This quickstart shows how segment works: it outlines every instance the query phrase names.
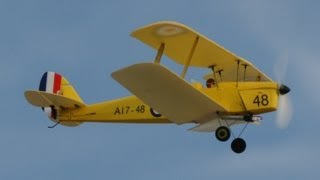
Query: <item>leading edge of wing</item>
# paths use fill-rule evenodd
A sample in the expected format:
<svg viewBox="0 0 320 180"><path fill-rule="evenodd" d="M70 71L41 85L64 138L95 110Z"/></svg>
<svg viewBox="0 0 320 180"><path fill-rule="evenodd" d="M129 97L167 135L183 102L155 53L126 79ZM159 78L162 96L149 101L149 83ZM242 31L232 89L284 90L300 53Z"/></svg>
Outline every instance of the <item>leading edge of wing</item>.
<svg viewBox="0 0 320 180"><path fill-rule="evenodd" d="M226 108L215 102L209 97L193 87L183 79L162 65L153 63L140 63L119 70L112 73L112 77L131 92L151 107L156 110L171 121L180 124L191 122L201 122L216 118L217 116L216 111L226 111Z"/></svg>

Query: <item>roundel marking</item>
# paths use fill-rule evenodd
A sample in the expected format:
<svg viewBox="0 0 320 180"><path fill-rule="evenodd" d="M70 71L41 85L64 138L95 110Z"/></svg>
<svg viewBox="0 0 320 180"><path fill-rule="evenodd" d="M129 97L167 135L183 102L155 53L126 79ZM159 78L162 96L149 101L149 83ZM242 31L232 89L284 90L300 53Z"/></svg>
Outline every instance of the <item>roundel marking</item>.
<svg viewBox="0 0 320 180"><path fill-rule="evenodd" d="M163 116L152 108L150 108L150 113L151 111L152 116L156 117L160 117Z"/></svg>
<svg viewBox="0 0 320 180"><path fill-rule="evenodd" d="M159 28L156 30L156 34L163 37L173 36L178 35L183 33L185 31L181 28L176 26L170 25L166 25L168 26L163 26Z"/></svg>

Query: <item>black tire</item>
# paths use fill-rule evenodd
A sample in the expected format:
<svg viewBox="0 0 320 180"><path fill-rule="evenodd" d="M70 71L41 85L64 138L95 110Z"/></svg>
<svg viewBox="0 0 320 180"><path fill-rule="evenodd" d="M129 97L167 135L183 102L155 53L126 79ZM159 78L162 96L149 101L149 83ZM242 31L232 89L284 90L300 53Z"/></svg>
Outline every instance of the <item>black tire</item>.
<svg viewBox="0 0 320 180"><path fill-rule="evenodd" d="M218 140L224 142L228 140L229 140L231 134L229 128L228 128L224 126L220 126L215 132L215 135Z"/></svg>
<svg viewBox="0 0 320 180"><path fill-rule="evenodd" d="M246 147L246 142L241 138L237 138L233 140L231 144L231 148L233 151L234 152L238 154L239 154L245 151Z"/></svg>

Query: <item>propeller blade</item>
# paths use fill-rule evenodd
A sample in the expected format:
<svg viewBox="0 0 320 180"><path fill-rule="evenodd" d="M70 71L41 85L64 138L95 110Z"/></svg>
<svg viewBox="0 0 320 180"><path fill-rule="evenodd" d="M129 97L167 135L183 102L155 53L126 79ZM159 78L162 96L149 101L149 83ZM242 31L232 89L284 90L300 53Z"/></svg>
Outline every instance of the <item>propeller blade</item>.
<svg viewBox="0 0 320 180"><path fill-rule="evenodd" d="M281 95L283 96L279 96L279 102L277 114L276 121L277 127L283 129L287 128L292 118L293 112L293 108L291 102L290 96L286 95Z"/></svg>
<svg viewBox="0 0 320 180"><path fill-rule="evenodd" d="M287 93L290 92L290 88L282 83L284 82L287 74L287 69L289 61L289 57L287 49L280 54L274 66L274 72L276 81L279 83L279 101L278 108L276 116L276 123L277 127L283 129L287 128L291 120L293 112L292 103L291 105L291 100Z"/></svg>

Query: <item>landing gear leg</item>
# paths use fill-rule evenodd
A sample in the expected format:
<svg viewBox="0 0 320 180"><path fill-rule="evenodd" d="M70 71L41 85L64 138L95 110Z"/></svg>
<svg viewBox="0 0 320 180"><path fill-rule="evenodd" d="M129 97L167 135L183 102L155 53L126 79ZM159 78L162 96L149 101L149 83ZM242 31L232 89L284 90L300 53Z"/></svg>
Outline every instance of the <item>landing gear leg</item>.
<svg viewBox="0 0 320 180"><path fill-rule="evenodd" d="M233 140L231 144L231 147L232 151L238 154L242 153L245 151L246 147L246 143L244 139L240 138L246 128L247 128L248 124L252 122L261 120L262 118L258 116L254 116L251 114L246 115L242 116L225 116L221 119L224 120L225 120L225 125L226 123L227 127L223 125L220 121L220 116L218 111L217 114L219 118L219 123L220 127L216 129L215 134L216 138L220 141L226 141L230 138L231 134L233 136ZM229 120L234 120L234 122L239 121L247 122L243 128L238 136L235 136L229 127L234 123L229 124L228 121Z"/></svg>
<svg viewBox="0 0 320 180"><path fill-rule="evenodd" d="M234 152L238 154L239 154L245 151L246 147L246 143L244 139L240 138L240 137L244 131L247 127L249 123L247 122L246 124L240 133L237 139L236 137L232 142L231 144L231 148L233 151Z"/></svg>

